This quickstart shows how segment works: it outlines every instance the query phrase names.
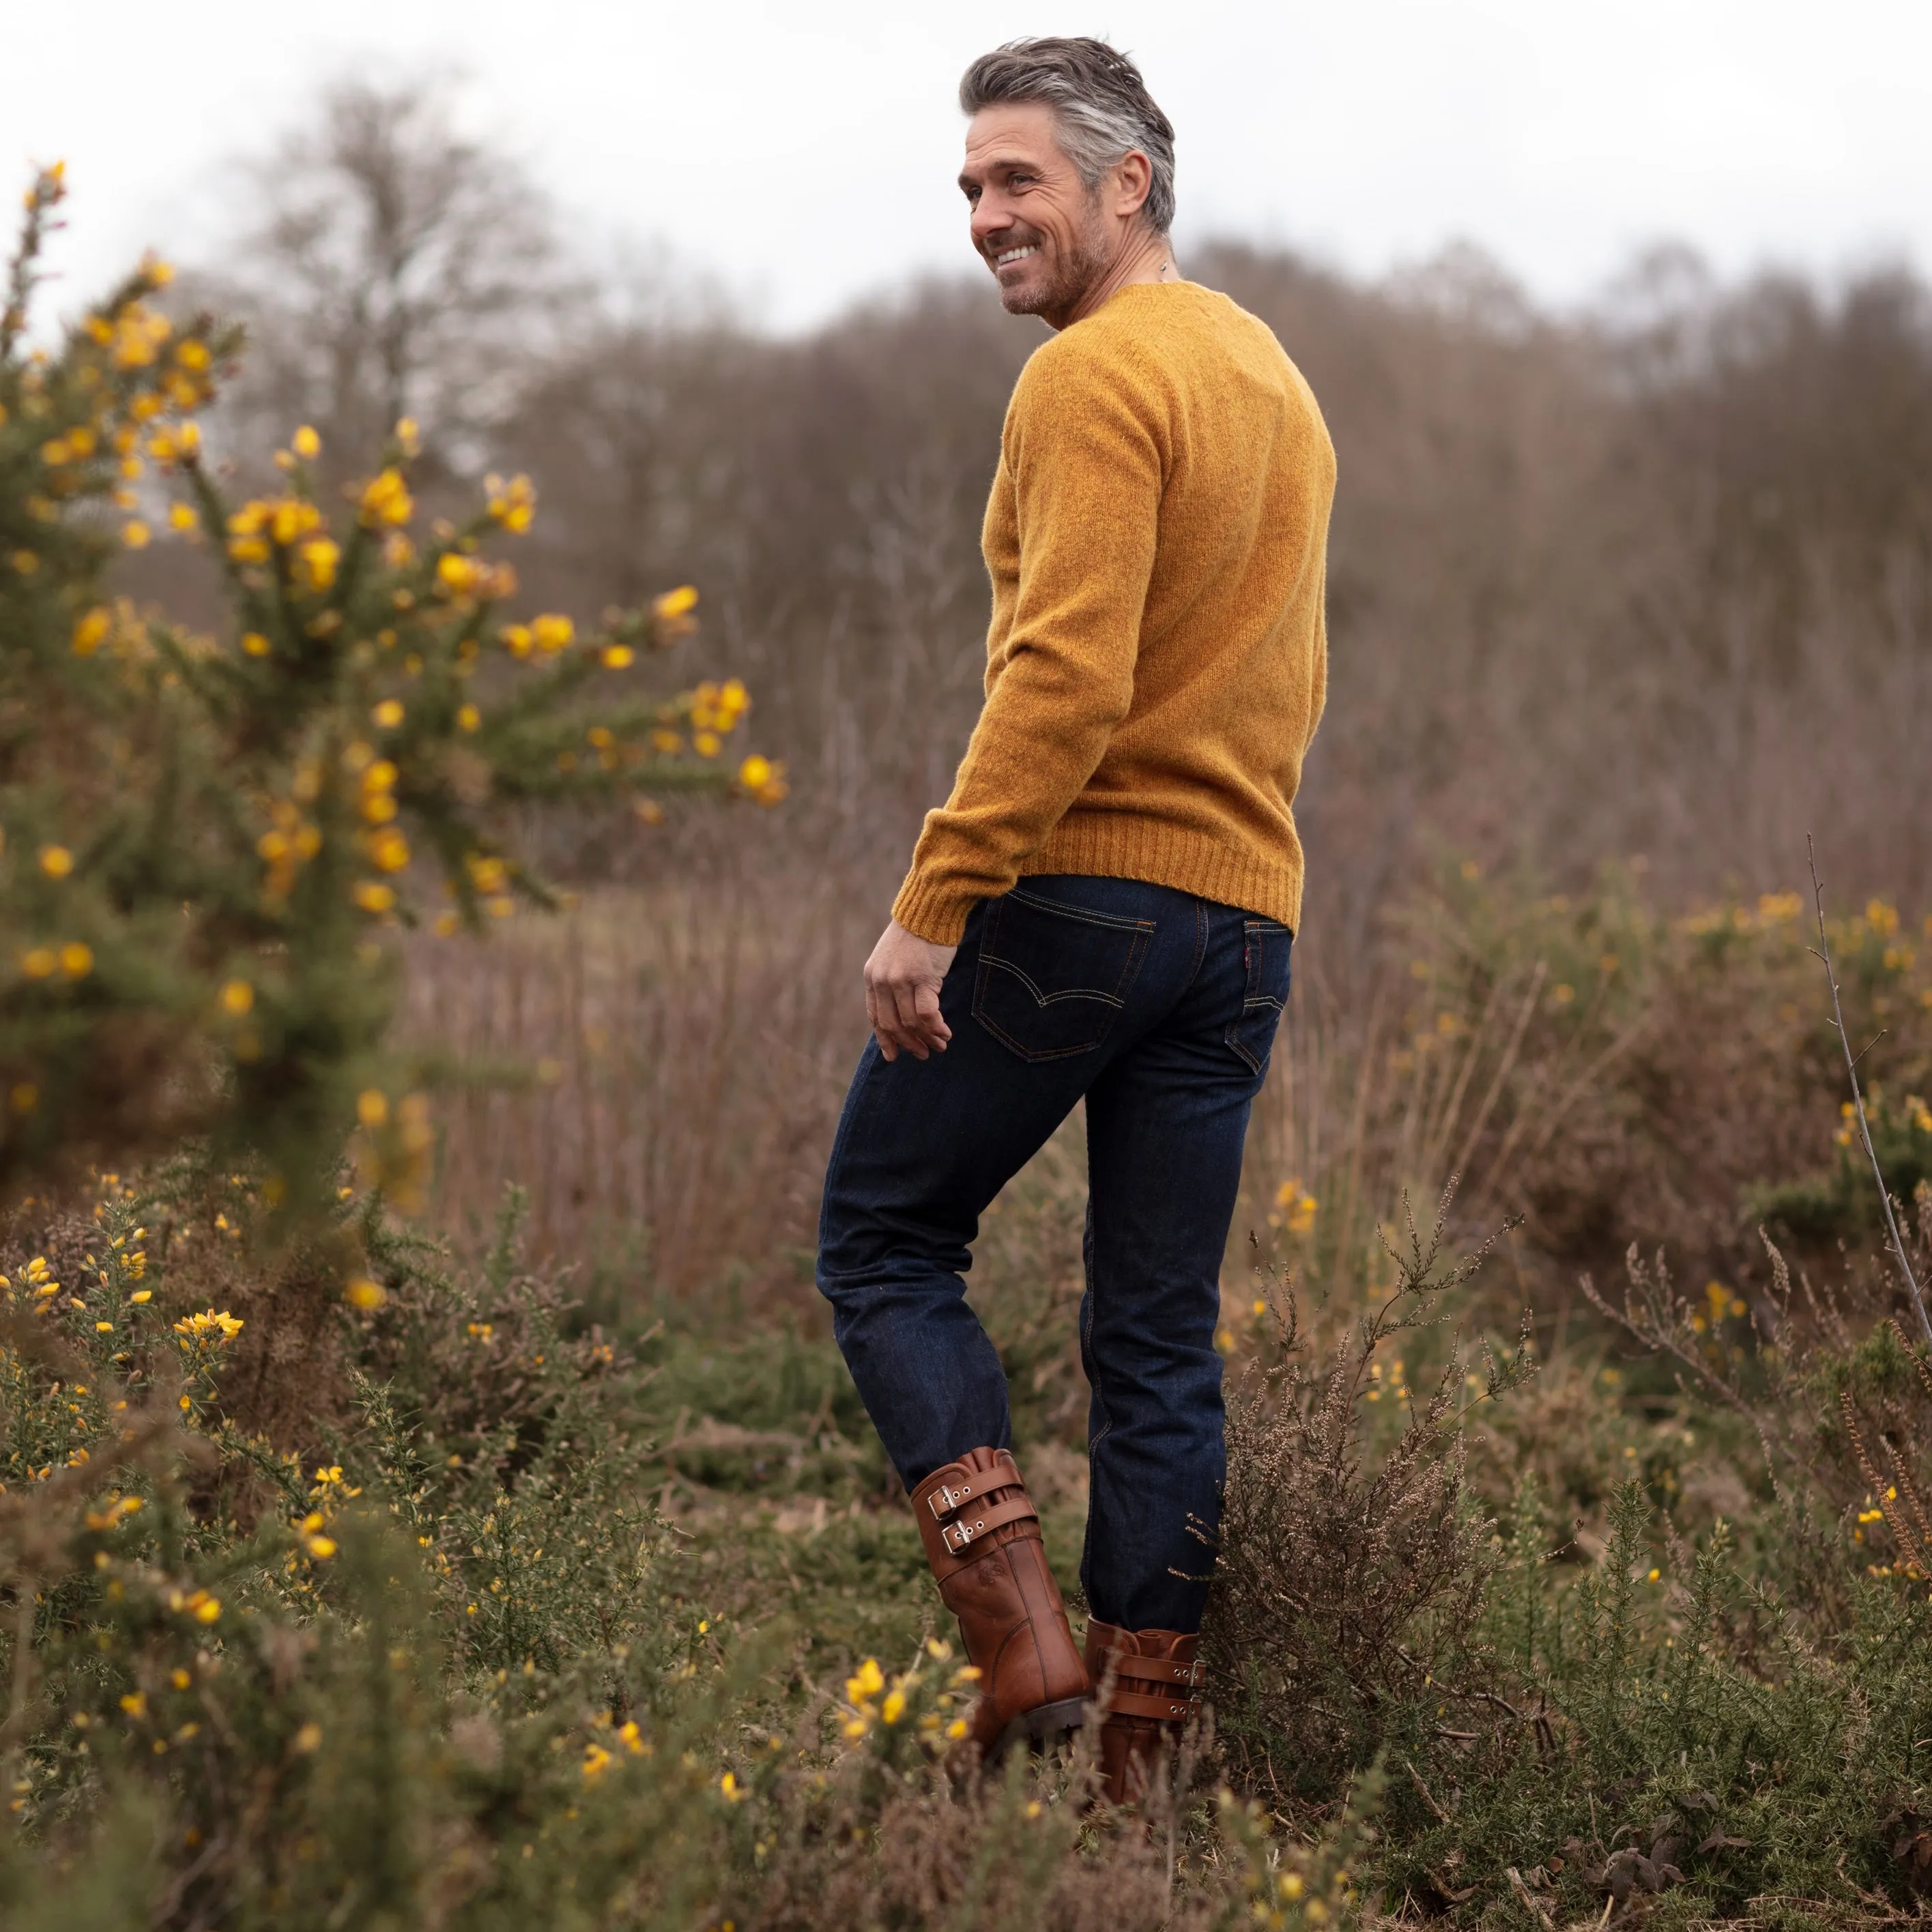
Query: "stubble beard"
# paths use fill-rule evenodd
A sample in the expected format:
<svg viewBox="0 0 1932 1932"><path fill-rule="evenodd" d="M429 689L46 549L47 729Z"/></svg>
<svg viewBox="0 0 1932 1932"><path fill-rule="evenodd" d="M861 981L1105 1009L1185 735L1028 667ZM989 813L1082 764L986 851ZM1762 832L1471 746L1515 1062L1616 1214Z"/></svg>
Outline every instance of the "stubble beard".
<svg viewBox="0 0 1932 1932"><path fill-rule="evenodd" d="M1106 271L1108 265L1097 201L1094 196L1068 251L1058 257L1052 277L1043 283L1024 283L1011 291L1001 288L1002 304L1009 313L1018 315L1049 314L1070 311Z"/></svg>

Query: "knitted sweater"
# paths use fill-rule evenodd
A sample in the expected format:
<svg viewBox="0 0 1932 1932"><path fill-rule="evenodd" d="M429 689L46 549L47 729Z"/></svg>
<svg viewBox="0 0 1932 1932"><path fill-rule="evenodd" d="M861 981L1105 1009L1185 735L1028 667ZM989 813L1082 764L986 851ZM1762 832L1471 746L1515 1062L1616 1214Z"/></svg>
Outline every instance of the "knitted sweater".
<svg viewBox="0 0 1932 1932"><path fill-rule="evenodd" d="M982 541L994 593L984 706L946 806L928 814L893 914L907 929L936 944L956 944L972 905L1033 874L1088 874L1144 880L1298 926L1304 867L1291 808L1325 694L1324 544L1336 471L1333 448L1311 391L1264 324L1216 292L1179 282L1132 284L1037 350L1022 371L1009 408Z"/></svg>

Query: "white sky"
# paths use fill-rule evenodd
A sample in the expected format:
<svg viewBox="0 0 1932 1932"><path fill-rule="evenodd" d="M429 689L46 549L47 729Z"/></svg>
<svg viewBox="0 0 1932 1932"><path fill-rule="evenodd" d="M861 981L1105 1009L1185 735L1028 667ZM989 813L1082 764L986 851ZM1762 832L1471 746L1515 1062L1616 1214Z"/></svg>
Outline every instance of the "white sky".
<svg viewBox="0 0 1932 1932"><path fill-rule="evenodd" d="M466 76L469 122L504 137L580 224L592 258L623 240L659 244L723 284L753 320L796 327L922 268L966 267L953 89L964 62L995 41L1023 32L1101 32L1134 53L1178 130L1180 243L1208 232L1291 242L1359 272L1415 262L1454 238L1478 242L1546 298L1586 296L1648 242L1685 238L1730 272L1772 260L1840 271L1887 254L1932 264L1932 4L1919 0L1262 0L958 7L921 0L337 0L314 12L203 0L184 10L130 0L4 0L0 164L22 183L28 158L68 160L74 230L60 244L66 308L151 242L186 260L221 224L225 161L266 146L331 74L430 71Z"/></svg>

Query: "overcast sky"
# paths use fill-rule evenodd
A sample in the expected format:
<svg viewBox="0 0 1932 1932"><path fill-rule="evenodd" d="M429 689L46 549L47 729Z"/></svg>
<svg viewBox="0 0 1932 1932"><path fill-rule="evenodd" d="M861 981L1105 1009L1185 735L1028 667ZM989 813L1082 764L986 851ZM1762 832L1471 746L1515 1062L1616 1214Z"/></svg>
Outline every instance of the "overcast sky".
<svg viewBox="0 0 1932 1932"><path fill-rule="evenodd" d="M1179 239L1214 232L1292 243L1359 273L1416 262L1456 238L1480 243L1546 298L1583 298L1647 242L1684 238L1728 272L1774 261L1839 272L1889 255L1932 264L1932 0L1175 0L1172 4L937 6L925 0L338 0L313 11L206 0L184 10L120 0L9 6L0 70L0 164L65 158L74 190L62 307L100 284L145 242L187 258L219 228L226 160L266 146L330 76L431 72L466 76L466 118L517 152L570 213L592 255L623 238L660 242L722 284L752 320L796 328L920 269L965 265L953 88L968 58L1022 32L1100 32L1134 53L1178 131Z"/></svg>

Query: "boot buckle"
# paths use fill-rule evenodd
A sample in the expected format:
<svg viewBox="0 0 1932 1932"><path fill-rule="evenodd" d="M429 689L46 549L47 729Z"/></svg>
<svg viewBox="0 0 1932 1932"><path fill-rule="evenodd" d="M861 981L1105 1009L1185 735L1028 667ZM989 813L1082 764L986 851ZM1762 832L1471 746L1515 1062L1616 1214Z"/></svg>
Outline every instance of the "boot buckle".
<svg viewBox="0 0 1932 1932"><path fill-rule="evenodd" d="M956 1488L943 1483L932 1492L928 1498L929 1507L936 1519L941 1519L962 1505L973 1494L972 1485L968 1482Z"/></svg>
<svg viewBox="0 0 1932 1932"><path fill-rule="evenodd" d="M940 1540L947 1550L956 1555L962 1551L985 1527L983 1521L976 1524L962 1522L941 1526Z"/></svg>

